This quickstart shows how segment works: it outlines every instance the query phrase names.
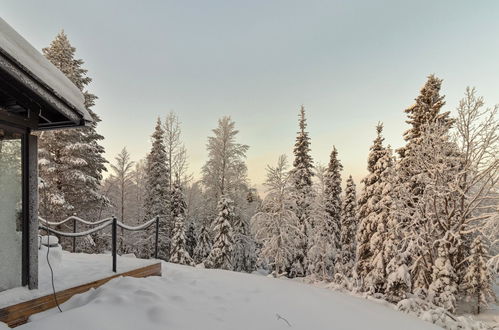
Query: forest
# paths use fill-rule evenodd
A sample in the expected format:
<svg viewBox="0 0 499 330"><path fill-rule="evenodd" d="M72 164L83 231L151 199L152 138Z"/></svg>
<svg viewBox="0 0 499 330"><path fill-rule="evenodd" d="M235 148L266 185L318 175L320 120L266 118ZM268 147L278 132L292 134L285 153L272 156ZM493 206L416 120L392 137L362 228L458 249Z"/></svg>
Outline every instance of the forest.
<svg viewBox="0 0 499 330"><path fill-rule="evenodd" d="M275 164L266 165L265 191L257 191L248 178L246 156L249 146L239 141L236 123L228 116L221 117L206 142L206 160L199 179L190 173L188 153L182 139L181 117L173 112L151 119L151 144L146 158L133 162L125 146L113 160L104 159L103 136L98 133L99 115L92 110L97 98L88 89L91 79L65 33L61 32L42 53L85 94L85 103L95 121L90 127L39 133L40 216L57 222L73 214L93 222L113 214L127 225L137 225L160 216L159 243L159 258L172 263L242 272L265 271L269 276L294 278L380 299L396 305L399 310L433 318L452 319L467 308L478 314L496 299L492 289L499 267L499 136L498 105L488 106L474 87L463 87L463 96L456 109L447 110L445 98L441 91L443 80L431 73L419 91L414 91L415 101L405 111L409 128L403 136L406 145L394 151L383 136L383 123L379 122L372 130L373 141L369 150L365 150L368 174L359 182L354 182L350 173L344 173L339 150L332 144L327 166L316 165L311 156L312 143L307 128L306 106L297 106L297 131L292 160L283 155L275 155ZM119 253L145 258L153 257L154 233L152 229L142 232L119 232ZM98 232L77 241L77 252L102 253L109 250L109 233ZM69 249L71 241L60 238L64 248ZM60 230L72 230L64 225Z"/></svg>

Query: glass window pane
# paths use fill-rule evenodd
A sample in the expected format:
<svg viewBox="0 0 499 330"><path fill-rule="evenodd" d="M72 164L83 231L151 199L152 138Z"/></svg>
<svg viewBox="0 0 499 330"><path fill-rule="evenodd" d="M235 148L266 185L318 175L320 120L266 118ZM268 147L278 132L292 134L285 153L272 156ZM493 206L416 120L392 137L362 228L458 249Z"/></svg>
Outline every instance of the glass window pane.
<svg viewBox="0 0 499 330"><path fill-rule="evenodd" d="M22 263L22 214L23 210L22 205L22 135L0 128L0 275L0 291L19 286L21 285Z"/></svg>

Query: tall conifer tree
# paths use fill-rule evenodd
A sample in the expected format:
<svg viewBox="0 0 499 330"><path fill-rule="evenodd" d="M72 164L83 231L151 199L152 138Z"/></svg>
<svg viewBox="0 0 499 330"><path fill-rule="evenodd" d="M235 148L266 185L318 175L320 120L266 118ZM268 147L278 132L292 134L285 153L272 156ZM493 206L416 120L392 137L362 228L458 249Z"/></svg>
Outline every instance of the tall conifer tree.
<svg viewBox="0 0 499 330"><path fill-rule="evenodd" d="M208 268L219 268L229 270L234 270L233 247L234 242L233 235L233 229L232 225L234 214L233 203L229 198L222 196L218 204L218 215L214 222L214 226L213 230L214 234L214 243L211 251L205 262L205 266Z"/></svg>
<svg viewBox="0 0 499 330"><path fill-rule="evenodd" d="M328 239L332 241L335 248L335 254L339 253L341 246L341 194L342 190L341 185L341 176L340 172L342 171L343 167L338 158L338 153L336 147L333 147L333 151L331 152L329 164L325 174L325 210L329 216L328 218L327 231Z"/></svg>
<svg viewBox="0 0 499 330"><path fill-rule="evenodd" d="M351 175L349 176L345 190L345 196L343 201L341 223L341 232L340 236L341 246L337 260L335 270L344 277L348 278L352 276L352 270L354 266L355 258L355 250L356 244L355 237L358 225L357 208L356 186Z"/></svg>
<svg viewBox="0 0 499 330"><path fill-rule="evenodd" d="M171 214L174 221L174 226L172 236L170 251L170 262L189 265L193 265L193 260L187 251L185 227L185 212L187 205L186 205L182 189L180 184L177 181L173 186L171 202Z"/></svg>
<svg viewBox="0 0 499 330"><path fill-rule="evenodd" d="M152 136L152 147L150 152L147 157L147 161L146 194L144 205L146 211L144 220L148 221L154 217L160 216L159 237L159 246L158 257L164 260L169 260L171 229L169 225L170 213L169 178L166 153L163 136L164 132L162 127L160 118L158 118L155 130ZM152 244L153 238L153 230L148 230L150 244Z"/></svg>
<svg viewBox="0 0 499 330"><path fill-rule="evenodd" d="M294 149L294 153L295 157L292 170L293 176L295 211L297 217L299 221L299 228L302 234L296 243L296 256L289 272L290 276L304 276L308 266L307 258L308 246L308 232L310 228L310 211L313 195L312 183L313 171L313 161L310 155L310 139L306 130L307 125L305 115L305 110L303 105L300 110L299 119L299 129Z"/></svg>
<svg viewBox="0 0 499 330"><path fill-rule="evenodd" d="M379 193L377 184L380 179L379 173L376 166L379 159L385 155L385 148L383 145L384 138L382 136L383 125L381 123L376 126L377 135L370 149L370 153L368 157L368 164L367 168L369 173L362 181L364 185L359 201L359 224L356 235L357 246L356 250L355 275L360 287L365 288L365 279L367 275L371 270L370 260L373 255L370 245L370 240L375 230L372 226L372 220L376 215L377 208L376 207L381 198Z"/></svg>
<svg viewBox="0 0 499 330"><path fill-rule="evenodd" d="M40 135L39 146L40 150L39 161L40 176L42 180L40 192L40 215L53 219L60 218L76 213L82 217L92 217L97 216L95 212L108 202L99 189L106 162L103 156L104 149L99 143L105 138L96 132L96 127L101 118L90 109L94 104L97 97L87 91L87 87L92 80L87 74L87 70L83 68L84 60L74 58L76 50L70 43L66 34L62 30L52 42L50 46L43 49L43 53L47 59L66 75L84 94L84 103L94 121L90 126L71 130L45 131Z"/></svg>

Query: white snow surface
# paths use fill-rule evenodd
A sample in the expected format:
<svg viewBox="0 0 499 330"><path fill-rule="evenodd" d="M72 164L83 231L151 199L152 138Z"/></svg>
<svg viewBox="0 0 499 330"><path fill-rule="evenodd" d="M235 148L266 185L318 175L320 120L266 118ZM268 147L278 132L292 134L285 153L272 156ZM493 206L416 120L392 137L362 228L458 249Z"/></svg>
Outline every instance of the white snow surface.
<svg viewBox="0 0 499 330"><path fill-rule="evenodd" d="M166 329L178 330L189 329L217 330L230 329L302 329L318 330L325 329L359 329L410 330L439 329L438 327L409 315L398 312L384 305L331 290L310 285L287 279L277 279L255 274L248 274L219 270L197 268L167 263L163 263L163 277L138 278L124 277L115 279L100 287L74 297L61 306L63 314L54 309L32 316L30 322L17 329L51 330L68 329L69 324L72 330L103 329L107 330Z"/></svg>
<svg viewBox="0 0 499 330"><path fill-rule="evenodd" d="M83 115L86 120L92 120L84 105L84 97L81 91L58 69L49 61L36 49L4 20L0 17L0 49L12 58L22 67L29 72L41 83L46 86L59 97L63 99L74 107L77 111Z"/></svg>
<svg viewBox="0 0 499 330"><path fill-rule="evenodd" d="M56 291L60 291L100 279L114 275L112 271L112 259L111 255L105 254L94 254L72 253L65 251L60 247L50 247L50 262L54 272L54 280ZM41 246L39 253L39 282L38 289L34 290L30 290L26 287L19 287L0 292L0 308L43 296L47 295L52 293L50 271L46 261L47 253L47 247ZM149 265L157 262L157 260L147 260L128 257L124 256L117 259L117 269L118 273L124 272Z"/></svg>

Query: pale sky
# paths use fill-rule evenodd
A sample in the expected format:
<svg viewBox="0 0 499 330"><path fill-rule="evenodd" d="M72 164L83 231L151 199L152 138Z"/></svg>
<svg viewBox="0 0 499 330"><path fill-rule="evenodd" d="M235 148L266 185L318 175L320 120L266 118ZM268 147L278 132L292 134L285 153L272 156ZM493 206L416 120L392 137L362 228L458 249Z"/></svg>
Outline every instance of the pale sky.
<svg viewBox="0 0 499 330"><path fill-rule="evenodd" d="M476 86L488 105L499 103L499 1L290 1L136 1L0 0L1 16L38 49L47 46L61 29L65 30L93 80L88 90L100 97L94 110L102 117L98 131L105 136L106 157L110 161L126 145L134 160L144 157L150 147L150 138L157 116L165 116L171 109L179 115L193 173L197 177L206 158L205 143L220 116L231 115L240 131L238 141L251 146L247 155L250 181L259 188L264 180L266 164L275 163L279 154L291 154L297 129L297 116L300 105L304 104L307 111L313 159L317 162L327 163L332 146L336 145L344 167L343 178L352 173L357 183L366 172L366 159L374 134L374 127L378 121L384 121L386 142L397 148L403 143L401 136L406 128L403 110L412 104L428 74L433 73L444 79L442 92L446 95L446 110L454 110L467 85Z"/></svg>

